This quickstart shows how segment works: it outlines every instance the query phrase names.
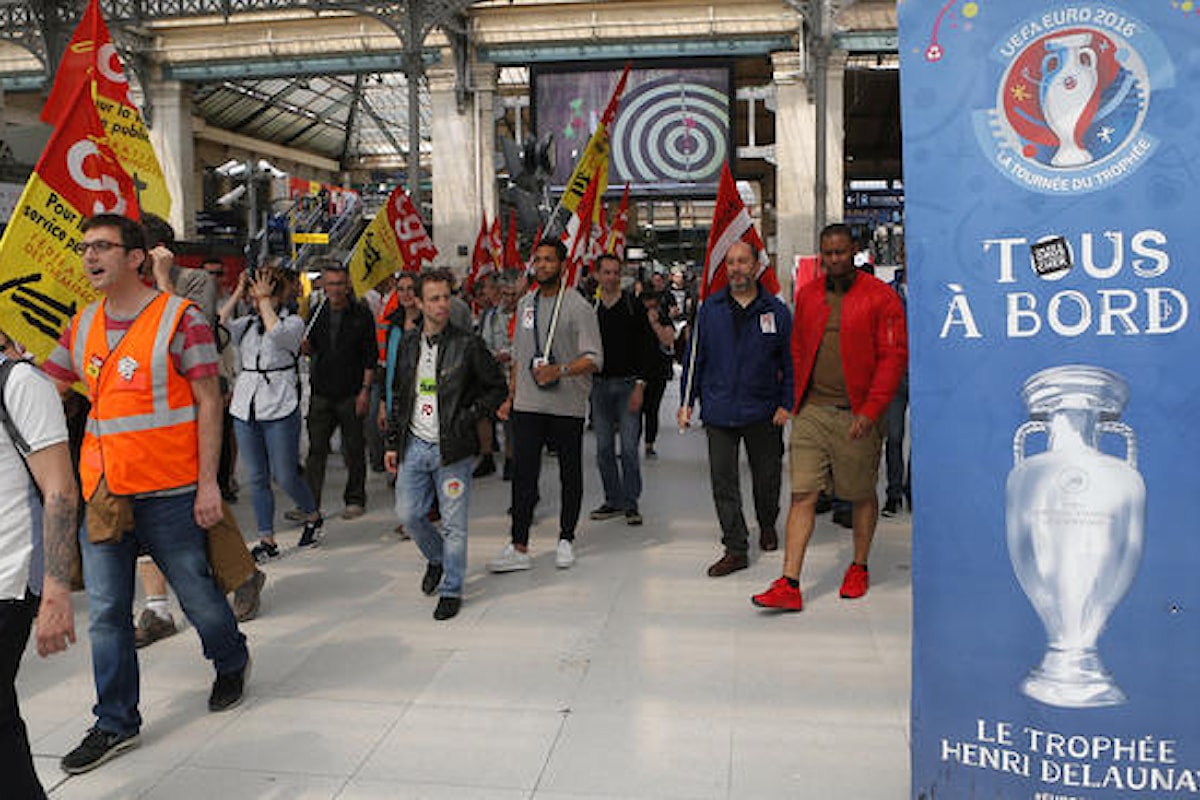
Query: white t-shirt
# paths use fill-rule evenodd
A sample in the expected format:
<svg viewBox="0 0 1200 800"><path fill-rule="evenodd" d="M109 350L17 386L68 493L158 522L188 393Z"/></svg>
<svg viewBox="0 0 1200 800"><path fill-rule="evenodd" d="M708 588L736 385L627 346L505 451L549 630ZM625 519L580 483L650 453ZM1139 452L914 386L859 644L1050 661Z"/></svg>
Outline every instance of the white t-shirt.
<svg viewBox="0 0 1200 800"><path fill-rule="evenodd" d="M32 480L5 427L0 425L0 599L16 599L25 597L28 587L40 592L42 580L42 509ZM18 364L13 367L4 389L4 399L9 416L33 452L67 441L68 435L61 400L53 383L36 368Z"/></svg>
<svg viewBox="0 0 1200 800"><path fill-rule="evenodd" d="M437 387L437 365L438 345L430 344L427 337L421 332L416 379L414 390L416 395L410 426L410 433L426 442L437 444L439 440L439 425Z"/></svg>

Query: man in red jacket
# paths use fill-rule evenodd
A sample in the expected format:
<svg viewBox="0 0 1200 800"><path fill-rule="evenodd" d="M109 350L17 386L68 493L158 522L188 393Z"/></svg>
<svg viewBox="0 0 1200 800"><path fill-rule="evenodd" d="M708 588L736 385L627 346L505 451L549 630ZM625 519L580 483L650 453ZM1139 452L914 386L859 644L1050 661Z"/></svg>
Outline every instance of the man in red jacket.
<svg viewBox="0 0 1200 800"><path fill-rule="evenodd" d="M905 313L897 294L877 278L855 270L853 239L849 228L842 224L827 225L819 239L824 280L811 280L797 292L792 338L796 402L790 440L792 499L788 517L783 574L763 593L751 598L756 606L791 611L802 610L799 578L805 552L814 527L816 500L823 489L852 502L854 556L841 585L841 598L863 597L869 587L867 561L879 511L876 489L882 444L881 422L907 366Z"/></svg>

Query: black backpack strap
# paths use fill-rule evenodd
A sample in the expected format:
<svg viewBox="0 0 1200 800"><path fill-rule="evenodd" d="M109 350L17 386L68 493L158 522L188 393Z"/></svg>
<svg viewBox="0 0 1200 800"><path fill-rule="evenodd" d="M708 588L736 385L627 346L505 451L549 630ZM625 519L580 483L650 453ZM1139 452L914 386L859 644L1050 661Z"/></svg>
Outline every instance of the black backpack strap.
<svg viewBox="0 0 1200 800"><path fill-rule="evenodd" d="M23 460L30 453L30 446L17 427L8 412L4 395L7 382L12 369L18 364L23 362L9 359L5 359L0 362L0 421Z"/></svg>

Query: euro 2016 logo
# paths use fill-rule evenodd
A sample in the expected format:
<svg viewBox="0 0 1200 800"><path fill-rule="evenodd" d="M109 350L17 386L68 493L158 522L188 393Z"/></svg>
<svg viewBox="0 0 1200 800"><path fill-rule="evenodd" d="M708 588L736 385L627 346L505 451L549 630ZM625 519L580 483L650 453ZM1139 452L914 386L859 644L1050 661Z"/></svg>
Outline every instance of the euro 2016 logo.
<svg viewBox="0 0 1200 800"><path fill-rule="evenodd" d="M1055 195L1084 193L1104 189L1131 175L1148 159L1158 142L1145 128L1153 94L1173 83L1173 68L1159 39L1143 24L1124 13L1095 5L1057 7L1029 19L1008 34L991 55L1002 64L994 106L975 113L975 134L997 168L1010 179L1029 190Z"/></svg>

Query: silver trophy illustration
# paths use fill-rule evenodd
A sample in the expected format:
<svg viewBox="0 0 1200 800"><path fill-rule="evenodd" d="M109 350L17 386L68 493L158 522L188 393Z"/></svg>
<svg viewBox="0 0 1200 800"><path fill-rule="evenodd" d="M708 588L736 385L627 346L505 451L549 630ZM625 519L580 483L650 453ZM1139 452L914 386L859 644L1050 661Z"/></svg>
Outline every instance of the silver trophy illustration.
<svg viewBox="0 0 1200 800"><path fill-rule="evenodd" d="M1058 139L1059 146L1050 163L1056 167L1074 167L1090 163L1094 157L1077 141L1077 132L1082 118L1099 84L1096 53L1091 46L1091 33L1076 33L1050 39L1045 44L1047 51L1042 63L1043 80L1040 97L1043 116L1048 126Z"/></svg>
<svg viewBox="0 0 1200 800"><path fill-rule="evenodd" d="M1133 431L1118 419L1130 395L1123 377L1096 366L1064 365L1042 370L1027 379L1021 393L1030 417L1014 435L1014 466L1008 477L1006 491L1007 544L1015 575L1045 627L1049 645L1041 662L1020 684L1023 694L1052 706L1083 708L1122 704L1127 699L1102 664L1096 646L1111 613L1131 585L1140 563L1144 537L1145 484L1136 467L1136 440ZM1098 441L1104 433L1124 438L1125 459L1101 452ZM1027 457L1026 438L1035 432L1047 436L1047 450Z"/></svg>

